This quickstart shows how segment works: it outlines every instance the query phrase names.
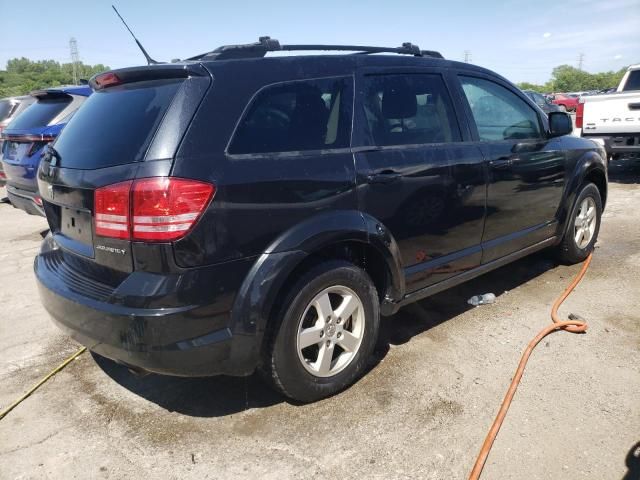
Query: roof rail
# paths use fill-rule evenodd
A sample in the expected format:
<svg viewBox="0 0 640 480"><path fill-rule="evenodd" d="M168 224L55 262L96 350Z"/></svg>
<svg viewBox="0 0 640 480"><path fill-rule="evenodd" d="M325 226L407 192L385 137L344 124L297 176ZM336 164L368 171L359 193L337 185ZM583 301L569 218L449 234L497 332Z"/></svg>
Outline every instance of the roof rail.
<svg viewBox="0 0 640 480"><path fill-rule="evenodd" d="M200 59L218 60L252 58L257 58L264 57L267 52L280 51L348 51L357 52L357 54L392 53L439 58L444 58L438 51L421 50L418 46L408 42L403 43L401 47L386 47L351 45L309 45L305 44L299 45L281 45L279 41L266 36L259 38L258 42L249 44L229 45L222 46L212 51L189 58L186 60L202 60Z"/></svg>

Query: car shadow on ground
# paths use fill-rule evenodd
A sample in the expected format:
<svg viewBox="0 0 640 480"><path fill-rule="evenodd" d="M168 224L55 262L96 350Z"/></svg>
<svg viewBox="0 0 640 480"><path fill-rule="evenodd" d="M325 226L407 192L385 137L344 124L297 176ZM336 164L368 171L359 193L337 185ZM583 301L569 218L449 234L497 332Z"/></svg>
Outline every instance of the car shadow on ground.
<svg viewBox="0 0 640 480"><path fill-rule="evenodd" d="M256 374L241 378L221 376L206 378L182 378L150 374L144 377L136 376L125 367L105 358L94 355L95 362L104 372L121 386L169 411L196 417L214 417L230 415L252 408L268 407L285 401L294 404L269 388ZM466 303L472 295L493 292L499 301L503 293L527 282L557 265L545 251L518 261L451 289L406 307L391 317L383 317L381 323L380 338L370 365L370 370L375 368L388 353L391 345L402 345L414 337L451 319L473 307Z"/></svg>
<svg viewBox="0 0 640 480"><path fill-rule="evenodd" d="M608 177L610 182L625 184L640 183L640 157L627 157L625 158L617 159L610 162L608 169Z"/></svg>

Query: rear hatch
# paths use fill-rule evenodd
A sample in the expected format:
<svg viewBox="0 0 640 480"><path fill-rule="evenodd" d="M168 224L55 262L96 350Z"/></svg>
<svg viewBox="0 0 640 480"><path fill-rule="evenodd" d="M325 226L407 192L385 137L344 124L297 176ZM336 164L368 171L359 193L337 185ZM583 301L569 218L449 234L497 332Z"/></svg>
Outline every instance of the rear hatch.
<svg viewBox="0 0 640 480"><path fill-rule="evenodd" d="M161 204L163 199L154 197L155 184L144 183L136 186L142 192L134 193L134 179L160 177L160 183L169 176L174 155L195 111L211 81L210 77L200 65L161 65L118 70L95 76L90 83L96 91L71 120L54 144L47 149L38 173L38 183L51 233L61 251L57 262L87 278L116 285L125 273L133 271L132 228L134 194L148 203Z"/></svg>
<svg viewBox="0 0 640 480"><path fill-rule="evenodd" d="M36 91L32 94L37 100L12 121L3 132L2 158L5 163L5 174L10 183L16 187L35 191L37 186L35 176L40 160L40 154L43 147L54 140L68 120L85 100L85 96L68 94L57 90Z"/></svg>

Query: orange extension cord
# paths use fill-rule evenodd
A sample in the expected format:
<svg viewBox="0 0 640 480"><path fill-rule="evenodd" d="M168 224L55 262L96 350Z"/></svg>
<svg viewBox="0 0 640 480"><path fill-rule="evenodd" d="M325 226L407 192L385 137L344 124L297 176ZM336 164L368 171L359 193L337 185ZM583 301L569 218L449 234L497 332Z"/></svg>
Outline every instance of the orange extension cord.
<svg viewBox="0 0 640 480"><path fill-rule="evenodd" d="M592 259L592 253L590 253L579 272L572 282L555 302L551 311L551 317L553 322L539 332L531 341L523 353L518 367L496 417L485 439L468 480L478 480L480 476L493 444L504 420L523 374L529 358L533 350L543 338L554 331L563 330L573 333L584 333L588 327L586 322L578 320L579 316L569 315L570 320L562 321L558 316L558 309L582 279L586 273Z"/></svg>

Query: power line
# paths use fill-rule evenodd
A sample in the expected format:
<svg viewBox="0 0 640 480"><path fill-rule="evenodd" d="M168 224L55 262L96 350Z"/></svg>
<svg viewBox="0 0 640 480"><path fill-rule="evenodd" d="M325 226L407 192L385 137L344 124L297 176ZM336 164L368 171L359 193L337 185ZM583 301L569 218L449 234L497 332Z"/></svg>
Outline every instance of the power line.
<svg viewBox="0 0 640 480"><path fill-rule="evenodd" d="M470 50L465 50L464 53L464 62L467 63L471 63L472 61L472 55Z"/></svg>
<svg viewBox="0 0 640 480"><path fill-rule="evenodd" d="M580 70L584 69L581 67L583 67L584 55L585 57L584 53L580 53L578 57L578 69Z"/></svg>
<svg viewBox="0 0 640 480"><path fill-rule="evenodd" d="M75 38L71 36L69 43L73 72L73 83L78 85L79 77L79 65L80 61L79 54L77 46L77 42Z"/></svg>

